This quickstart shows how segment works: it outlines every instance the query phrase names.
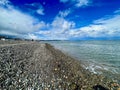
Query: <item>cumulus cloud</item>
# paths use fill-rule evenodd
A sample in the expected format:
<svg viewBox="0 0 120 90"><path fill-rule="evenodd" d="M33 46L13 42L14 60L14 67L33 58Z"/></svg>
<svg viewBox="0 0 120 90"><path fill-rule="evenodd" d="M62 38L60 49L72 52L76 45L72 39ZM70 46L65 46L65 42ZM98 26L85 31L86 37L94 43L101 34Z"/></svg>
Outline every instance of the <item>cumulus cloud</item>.
<svg viewBox="0 0 120 90"><path fill-rule="evenodd" d="M50 40L55 39L60 39L58 40L68 39L68 35L66 34L70 31L69 30L75 27L75 23L73 21L69 21L64 18L67 14L64 14L64 12L62 12L58 13L58 14L54 19L52 22L53 23L47 24L49 25L45 24L49 27L49 29L42 31L35 32L38 34L43 36L45 40L46 39L52 39ZM63 15L60 15L61 14Z"/></svg>
<svg viewBox="0 0 120 90"><path fill-rule="evenodd" d="M68 21L61 17L56 17L52 23L52 26L55 28L63 29L64 30L69 29L75 26L75 23L70 21Z"/></svg>
<svg viewBox="0 0 120 90"><path fill-rule="evenodd" d="M32 34L30 33L33 33L44 27L45 27L45 23L42 21L38 22L38 20L29 15L22 12L16 9L11 5L13 4L6 3L9 1L3 0L4 2L2 3L1 1L2 5L1 7L0 5L0 12L1 10L0 15L0 34L6 35L10 35L20 37L26 38L27 36L33 38L31 37L35 38L36 37ZM11 8L7 8L3 7L6 6L6 4L10 6L11 6Z"/></svg>
<svg viewBox="0 0 120 90"><path fill-rule="evenodd" d="M91 37L89 38L109 38L120 37L120 13L116 13L118 14L115 14L111 16L107 16L103 18L101 18L97 20L93 21L93 23L87 26L78 28L75 28L75 23L71 21L67 21L64 17L56 16L56 17L51 24L52 27L51 30L47 31L43 31L41 32L40 30L39 34L45 35L43 36L50 39L63 39L67 40L65 39L75 38L79 38L79 39Z"/></svg>
<svg viewBox="0 0 120 90"><path fill-rule="evenodd" d="M62 12L61 10L59 13L55 18L52 23L46 23L43 21L39 21L31 16L22 12L18 10L13 7L9 9L7 8L2 7L4 6L0 6L0 12L1 10L0 19L0 34L7 35L15 36L23 38L32 39L66 39L68 35L64 36L67 31L75 26L75 23L67 20L66 21L64 17L68 15L71 12L68 10ZM32 6L37 7L40 5L33 3L35 4L31 4Z"/></svg>
<svg viewBox="0 0 120 90"><path fill-rule="evenodd" d="M29 15L22 12L14 7L9 1L5 0L1 0L0 3L0 34L4 35L8 35L20 37L30 39L45 39L45 40L49 39L53 40L54 39L64 40L72 38L83 38L90 37L94 38L105 37L111 37L109 38L116 37L120 37L120 11L119 9L117 10L113 13L114 15L107 16L103 18L93 21L93 23L87 26L76 28L75 23L75 22L67 20L66 17L67 16L71 13L71 10L60 11L58 14L51 23L45 23L44 21L40 21L37 19ZM33 4L31 5L37 7L36 11L37 10L38 10L39 5L37 4ZM38 12L42 14L42 11ZM7 6L9 8L6 8ZM78 1L80 0L76 0ZM6 7L4 7L5 5ZM81 1L82 3L82 0ZM84 4L85 6L85 3Z"/></svg>
<svg viewBox="0 0 120 90"><path fill-rule="evenodd" d="M73 3L76 7L80 7L87 6L92 2L89 0L60 0L60 2L64 3L69 2Z"/></svg>
<svg viewBox="0 0 120 90"><path fill-rule="evenodd" d="M35 21L36 20L31 17L32 16L26 15L14 9L10 10L6 9L0 7L1 14L0 15L0 29L3 30L9 30L20 33L24 32L27 33L25 32L30 32L34 30L34 28L33 24Z"/></svg>
<svg viewBox="0 0 120 90"><path fill-rule="evenodd" d="M113 16L109 16L104 18L98 19L100 20L95 20L94 23L85 27L78 28L73 30L70 30L69 35L71 35L72 38L72 36L75 37L79 37L77 38L86 37L91 37L95 38L102 37L100 38L104 37L107 38L120 37L120 22L119 24L120 20L120 13L118 14Z"/></svg>

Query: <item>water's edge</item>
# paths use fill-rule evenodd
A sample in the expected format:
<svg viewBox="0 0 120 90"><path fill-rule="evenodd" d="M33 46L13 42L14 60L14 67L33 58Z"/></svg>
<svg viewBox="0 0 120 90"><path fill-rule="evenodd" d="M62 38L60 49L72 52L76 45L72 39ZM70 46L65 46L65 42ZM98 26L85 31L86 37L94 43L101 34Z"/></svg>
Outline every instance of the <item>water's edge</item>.
<svg viewBox="0 0 120 90"><path fill-rule="evenodd" d="M114 65L108 64L108 62L106 62L107 60L104 60L104 59L106 59L107 56L105 56L105 58L104 58L104 53L106 53L106 52L108 53L107 51L104 51L104 49L103 49L104 47L103 47L104 45L101 46L101 43L100 43L101 41L98 43L98 40L97 43L100 44L97 46L97 45L95 45L92 47L92 44L93 42L89 42L89 45L88 42L82 42L82 43L77 42L78 45L76 45L76 42L63 42L63 41L52 41L52 42L46 42L54 46L54 47L62 51L63 52L68 55L71 56L74 58L78 60L80 60L81 63L82 63L82 65L85 69L88 69L91 72L95 73L95 74L103 74L110 77L111 78L112 77L112 78L119 78L120 79L120 69L119 69L119 66L114 66ZM84 49L88 48L88 47L91 48L88 50L93 49L94 50L94 47L97 47L95 48L97 51L94 53L97 54L97 51L100 53L103 53L102 58L101 58L101 55L98 54L99 56L98 59L101 58L102 60L104 60L103 62L99 61L98 62L93 60L89 60L89 58L88 58L88 61L87 58L83 58L83 56L79 56L80 54L84 54L85 53L85 55L84 56L87 57L87 56L85 56L85 55L88 55L90 51L87 51L85 52ZM119 51L119 48L118 48L119 46L117 46L117 48L115 48L115 45L113 44L116 43L116 42L112 43L112 41L110 41L109 43L106 43L105 42L103 44L107 44L105 45L105 48L107 48L109 51L113 49L113 52L112 51L111 52L109 52L111 54L113 53L113 54L119 54L119 53L114 53L114 52L116 52L116 51L114 51L114 50L117 50L117 52ZM92 53L90 57L92 57L92 59L94 58L92 56L93 54ZM109 58L112 57L116 55L111 56L109 55ZM119 63L120 61L119 60L117 64L119 65ZM120 57L117 57L117 59L120 59ZM117 45L119 45L119 43L117 42ZM97 50L100 50L101 49L101 52ZM109 46L109 43L110 43L110 46ZM76 51L76 50L79 50L79 51ZM86 52L89 52L86 54ZM90 44L91 46L89 47ZM115 57L113 59L115 59ZM84 43L86 43L84 44ZM108 45L106 46L106 45ZM79 48L79 47L81 47ZM99 49L99 48L101 48ZM82 50L84 50L82 51ZM105 63L104 62L105 61ZM94 42L95 43L95 42ZM79 45L80 44L80 45ZM87 44L87 45L86 44ZM75 45L76 45L76 46ZM84 46L83 45L84 45ZM86 46L85 45L86 45ZM112 46L111 46L112 45ZM98 46L99 46L99 47ZM77 48L76 48L77 47ZM83 48L82 48L83 47ZM114 48L115 48L115 49ZM92 51L92 50L91 50ZM104 51L104 52L103 51ZM75 53L75 54L74 54ZM89 56L88 56L89 57ZM111 59L112 60L112 59ZM114 61L114 60L113 60ZM114 63L113 64L114 64Z"/></svg>

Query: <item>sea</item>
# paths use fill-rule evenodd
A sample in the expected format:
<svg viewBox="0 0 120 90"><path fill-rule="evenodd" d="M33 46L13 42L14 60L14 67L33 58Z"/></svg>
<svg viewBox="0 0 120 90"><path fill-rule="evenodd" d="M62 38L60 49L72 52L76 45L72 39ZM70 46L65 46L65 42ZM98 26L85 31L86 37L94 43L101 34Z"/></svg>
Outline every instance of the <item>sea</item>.
<svg viewBox="0 0 120 90"><path fill-rule="evenodd" d="M109 72L113 74L119 74L120 76L120 40L91 40L86 41L82 40L84 41L48 41L46 42L52 45L56 48L69 55L78 60L80 60L80 63L81 61L83 67L94 73L101 74L104 72Z"/></svg>

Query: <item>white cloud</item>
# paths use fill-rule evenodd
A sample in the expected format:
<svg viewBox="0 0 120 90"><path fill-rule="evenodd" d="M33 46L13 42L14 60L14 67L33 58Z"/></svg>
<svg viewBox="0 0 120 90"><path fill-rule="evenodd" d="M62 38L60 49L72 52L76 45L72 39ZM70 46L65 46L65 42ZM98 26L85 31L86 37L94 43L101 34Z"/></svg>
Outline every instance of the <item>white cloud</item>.
<svg viewBox="0 0 120 90"><path fill-rule="evenodd" d="M52 39L50 40L55 39L60 39L58 40L68 39L68 35L66 34L70 31L69 30L75 27L75 23L71 21L66 20L63 16L65 15L60 16L59 13L55 18L52 23L48 25L50 29L48 30L44 30L43 32L43 30L36 32L37 34L42 35L44 36L42 37L46 37L43 39Z"/></svg>
<svg viewBox="0 0 120 90"><path fill-rule="evenodd" d="M10 4L9 0L0 0L0 5L4 5L3 6Z"/></svg>
<svg viewBox="0 0 120 90"><path fill-rule="evenodd" d="M70 2L74 4L74 6L79 7L88 6L91 2L91 0L61 0L59 1L63 3Z"/></svg>
<svg viewBox="0 0 120 90"><path fill-rule="evenodd" d="M39 15L44 15L45 13L44 14L44 9L42 5L39 3L33 3L32 6L35 7L36 7L36 13L41 14Z"/></svg>
<svg viewBox="0 0 120 90"><path fill-rule="evenodd" d="M33 11L31 12L35 12L40 15L45 15L43 6L39 3L33 3L31 4L26 4L26 6L29 6L33 8L29 9ZM34 10L31 9L34 8Z"/></svg>
<svg viewBox="0 0 120 90"><path fill-rule="evenodd" d="M12 7L12 3L8 0L0 0L0 7L5 7L9 9L13 8Z"/></svg>
<svg viewBox="0 0 120 90"><path fill-rule="evenodd" d="M25 36L27 37L23 37L27 39L32 39L36 40L40 38L34 34L30 34L30 33Z"/></svg>
<svg viewBox="0 0 120 90"><path fill-rule="evenodd" d="M0 34L15 36L20 37L26 38L28 36L30 38L36 38L34 34L33 33L44 27L46 27L44 22L42 21L39 22L38 20L33 17L18 10L13 7L11 3L11 6L10 4L8 5L12 8L4 8L4 6L0 6ZM6 4L8 4L7 1ZM31 34L28 34L29 33Z"/></svg>
<svg viewBox="0 0 120 90"><path fill-rule="evenodd" d="M71 21L68 21L63 17L56 16L56 17L52 23L51 26L52 24L52 29L48 31L43 31L39 33L44 35L44 37L51 39L62 39L60 40L64 39L77 38L81 39L82 38L92 37L90 38L109 38L120 37L120 13L118 13L116 14L111 16L107 16L103 18L93 21L93 24L91 24L87 26L79 28L75 28L75 23Z"/></svg>
<svg viewBox="0 0 120 90"><path fill-rule="evenodd" d="M36 12L41 15L44 15L44 13L43 10L44 12L43 8L39 8Z"/></svg>
<svg viewBox="0 0 120 90"><path fill-rule="evenodd" d="M51 29L52 37L56 39L57 39L61 38L59 39L68 39L68 37L69 37L67 33L69 32L69 30L75 27L75 23L71 21L68 21L62 17L58 17L58 15L54 20L51 25L52 25L52 31Z"/></svg>
<svg viewBox="0 0 120 90"><path fill-rule="evenodd" d="M72 28L75 26L75 23L70 21L65 20L63 17L56 17L52 23L52 25L54 28L58 28L64 30Z"/></svg>
<svg viewBox="0 0 120 90"><path fill-rule="evenodd" d="M64 19L64 17L68 15L69 13L69 11L60 12L53 21L52 23L48 23L46 24L45 22L41 21L40 22L36 19L29 15L25 14L22 12L18 10L13 7L9 9L3 8L5 7L0 7L1 14L0 15L0 34L9 35L25 38L32 39L66 39L67 36L68 35L64 36L67 31L75 26L75 23ZM35 5L37 7L38 4L34 5L36 4L32 4L33 7ZM42 31L46 29L47 29L46 31ZM39 37L37 36L39 33ZM47 31L48 30L50 31ZM45 37L42 37L43 36Z"/></svg>
<svg viewBox="0 0 120 90"><path fill-rule="evenodd" d="M68 16L71 12L71 10L69 9L64 11L59 11L59 14L58 14L60 17L64 17Z"/></svg>
<svg viewBox="0 0 120 90"><path fill-rule="evenodd" d="M83 6L87 6L90 2L89 0L77 0L76 6L79 7Z"/></svg>
<svg viewBox="0 0 120 90"><path fill-rule="evenodd" d="M20 33L21 31L21 33L24 32L24 33L33 31L35 27L33 24L35 21L35 19L30 16L23 13L17 10L13 9L10 10L6 9L0 7L1 14L0 15L0 29L6 30L10 29L9 30Z"/></svg>
<svg viewBox="0 0 120 90"><path fill-rule="evenodd" d="M41 21L39 22L34 26L37 28L42 29L49 28L49 24L44 22L45 21Z"/></svg>
<svg viewBox="0 0 120 90"><path fill-rule="evenodd" d="M70 30L69 35L72 37L76 37L80 38L85 37L96 37L94 38L101 37L111 38L114 37L120 37L120 15L118 14L116 15L113 16L113 17L98 19L100 20L96 20L95 19L94 24L89 25L85 27L78 28L73 30Z"/></svg>
<svg viewBox="0 0 120 90"><path fill-rule="evenodd" d="M0 34L17 36L20 37L31 39L57 39L62 40L72 38L80 38L91 37L95 38L102 37L120 37L120 10L116 10L112 16L107 16L103 18L93 21L93 23L87 26L78 28L75 28L75 22L65 19L67 15L69 15L71 12L71 10L60 11L57 16L56 16L52 22L53 23L45 23L44 21L40 21L27 14L24 13L16 9L12 6L12 4L2 2L2 5L7 5L11 7L7 9L2 6L0 6ZM78 1L82 3L83 3L84 2L84 5L87 5L87 1L85 4L84 0L76 0ZM32 4L32 5L37 7L36 11L37 10L38 10L39 5L37 4ZM42 15L43 14L45 14L41 12L43 11L38 12ZM78 3L77 1L76 6ZM6 0L1 0L4 1ZM79 7L82 5L83 6L82 4Z"/></svg>
<svg viewBox="0 0 120 90"><path fill-rule="evenodd" d="M36 32L36 34L48 35L51 34L51 31L40 31Z"/></svg>

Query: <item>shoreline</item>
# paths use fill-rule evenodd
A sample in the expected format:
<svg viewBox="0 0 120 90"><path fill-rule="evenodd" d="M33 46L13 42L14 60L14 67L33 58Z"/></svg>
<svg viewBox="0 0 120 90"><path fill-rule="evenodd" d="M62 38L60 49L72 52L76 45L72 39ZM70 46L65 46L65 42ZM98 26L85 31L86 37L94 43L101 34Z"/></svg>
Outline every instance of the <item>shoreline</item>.
<svg viewBox="0 0 120 90"><path fill-rule="evenodd" d="M0 88L5 89L34 89L36 88L38 90L53 90L55 89L62 90L66 89L71 90L94 90L93 87L100 85L104 88L109 88L105 90L112 90L113 88L117 88L114 90L119 90L120 86L117 82L113 80L108 78L101 75L94 74L90 72L82 67L80 61L76 60L69 56L65 54L61 51L48 44L40 43L39 42L23 41L18 42L12 41L9 46L5 44L9 44L9 41L4 42L4 45L2 44L3 42L0 41L1 42L0 47L0 66L1 64L0 70L2 71L1 75L1 79ZM25 44L20 44L20 43L24 43ZM12 45L12 43L14 44L16 45Z"/></svg>

